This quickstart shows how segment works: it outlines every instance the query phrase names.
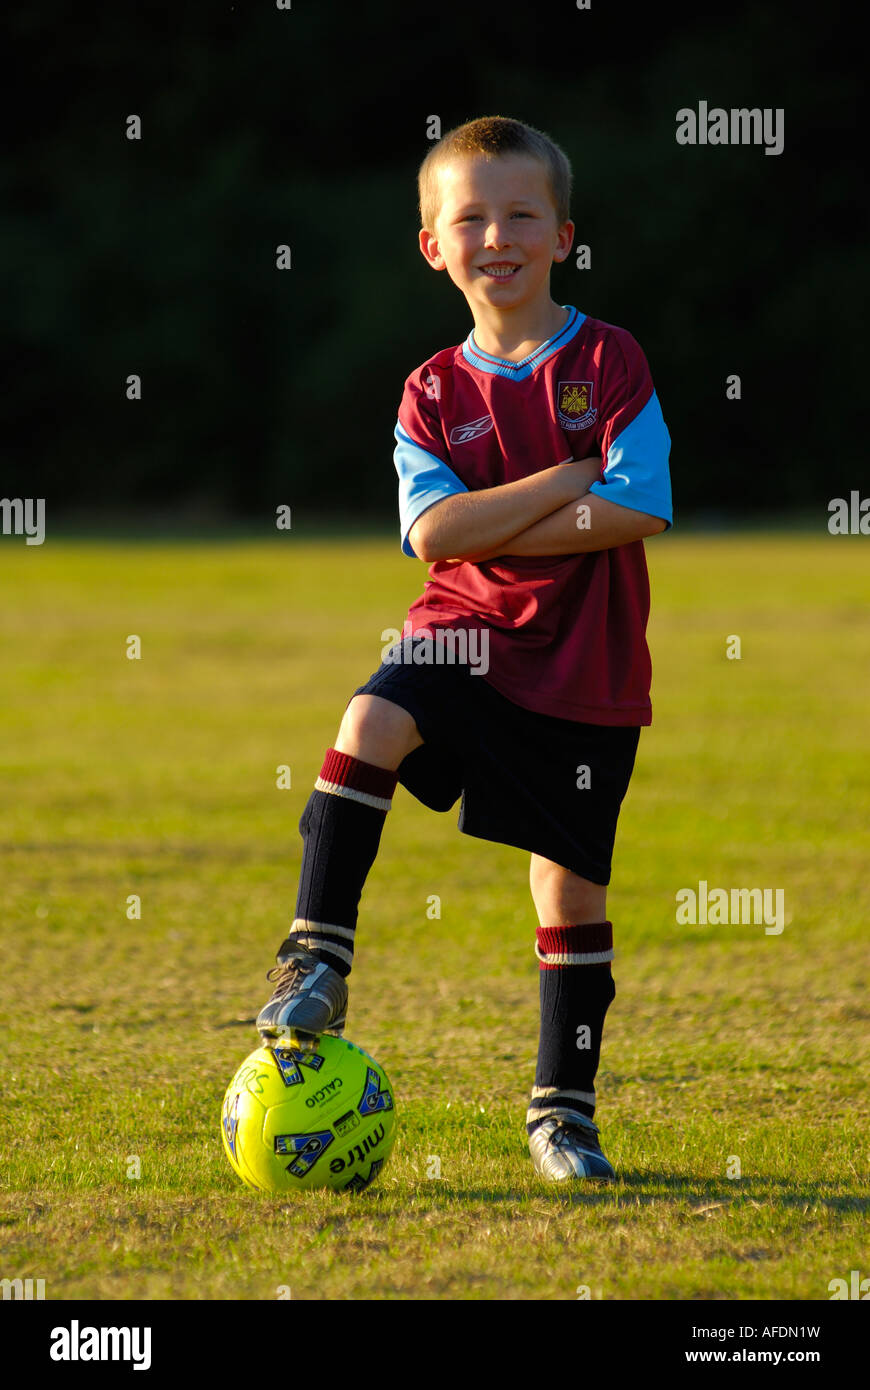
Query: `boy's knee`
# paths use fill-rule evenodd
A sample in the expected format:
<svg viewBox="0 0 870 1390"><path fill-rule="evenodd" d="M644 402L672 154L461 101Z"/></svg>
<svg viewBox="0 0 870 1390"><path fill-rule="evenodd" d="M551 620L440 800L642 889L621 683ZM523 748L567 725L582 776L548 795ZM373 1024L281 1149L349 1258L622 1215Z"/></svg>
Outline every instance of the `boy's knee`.
<svg viewBox="0 0 870 1390"><path fill-rule="evenodd" d="M398 765L409 751L423 743L412 716L401 707L380 697L368 695L358 695L351 700L347 708L334 746L337 750L377 765Z"/></svg>
<svg viewBox="0 0 870 1390"><path fill-rule="evenodd" d="M388 701L369 695L358 695L351 700L345 712L339 734L352 737L359 741L372 740L379 740L393 736L401 727L404 721L413 722L404 710Z"/></svg>
<svg viewBox="0 0 870 1390"><path fill-rule="evenodd" d="M541 856L532 855L530 871L530 884L533 897L542 925L563 925L606 920L606 886L594 883Z"/></svg>

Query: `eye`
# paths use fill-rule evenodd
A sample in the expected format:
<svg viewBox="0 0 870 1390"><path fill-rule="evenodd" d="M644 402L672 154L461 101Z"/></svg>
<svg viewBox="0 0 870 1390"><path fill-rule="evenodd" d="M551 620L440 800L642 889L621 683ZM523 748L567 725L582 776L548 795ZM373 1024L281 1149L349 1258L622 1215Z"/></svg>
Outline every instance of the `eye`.
<svg viewBox="0 0 870 1390"><path fill-rule="evenodd" d="M467 214L457 219L457 225L462 225L463 223L483 220L481 214ZM510 215L513 218L534 218L536 214L526 211L516 211Z"/></svg>

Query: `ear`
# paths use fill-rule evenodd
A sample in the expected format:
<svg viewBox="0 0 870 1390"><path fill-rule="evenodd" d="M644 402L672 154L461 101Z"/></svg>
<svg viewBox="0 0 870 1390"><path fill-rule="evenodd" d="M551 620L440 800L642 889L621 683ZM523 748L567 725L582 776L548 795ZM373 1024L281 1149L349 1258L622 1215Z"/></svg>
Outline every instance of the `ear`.
<svg viewBox="0 0 870 1390"><path fill-rule="evenodd" d="M440 251L438 240L434 233L424 228L419 232L419 249L430 266L437 270L443 270L447 267Z"/></svg>
<svg viewBox="0 0 870 1390"><path fill-rule="evenodd" d="M570 253L573 244L575 233L575 224L567 220L558 230L556 248L553 256L554 262L563 262Z"/></svg>

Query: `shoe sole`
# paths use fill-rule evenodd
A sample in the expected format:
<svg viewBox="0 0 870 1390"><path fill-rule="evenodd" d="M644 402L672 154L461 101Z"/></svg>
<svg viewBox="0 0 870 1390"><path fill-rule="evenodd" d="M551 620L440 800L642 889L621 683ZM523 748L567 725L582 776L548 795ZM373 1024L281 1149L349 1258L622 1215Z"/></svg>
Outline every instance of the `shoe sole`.
<svg viewBox="0 0 870 1390"><path fill-rule="evenodd" d="M530 1151L533 1167L538 1177L549 1183L585 1183L596 1182L611 1183L616 1180L616 1173L604 1155L588 1150L582 1150L577 1156L588 1162L607 1164L609 1171L590 1173L578 1173L571 1171L560 1174L545 1172L539 1163L534 1152Z"/></svg>
<svg viewBox="0 0 870 1390"><path fill-rule="evenodd" d="M535 1169L537 1175L544 1181L550 1183L611 1183L616 1181L616 1174L609 1174L580 1175L573 1173L565 1174L562 1178L545 1174Z"/></svg>
<svg viewBox="0 0 870 1390"><path fill-rule="evenodd" d="M342 1019L325 1028L316 1031L302 1030L290 1025L281 1024L259 1029L260 1036L266 1046L271 1046L273 1041L277 1039L285 1039L289 1041L291 1047L299 1046L303 1048L315 1044L318 1038L325 1035L339 1038L343 1037L346 1020Z"/></svg>

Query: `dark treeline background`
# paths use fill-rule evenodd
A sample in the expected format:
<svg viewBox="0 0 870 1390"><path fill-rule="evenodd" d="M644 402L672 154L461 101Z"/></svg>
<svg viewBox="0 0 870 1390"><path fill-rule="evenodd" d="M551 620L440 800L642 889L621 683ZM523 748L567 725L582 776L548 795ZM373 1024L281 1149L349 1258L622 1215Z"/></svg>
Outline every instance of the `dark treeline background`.
<svg viewBox="0 0 870 1390"><path fill-rule="evenodd" d="M553 297L632 331L646 350L673 439L672 469L678 513L781 515L796 506L817 509L860 483L866 434L858 406L868 391L863 327L868 285L863 169L851 138L860 110L858 41L841 8L738 3L691 15L664 5L543 0L523 6L295 1L288 12L270 3L157 6L120 1L91 14L79 4L16 4L5 13L6 49L23 81L2 157L3 207L0 247L4 288L3 495L46 496L53 515L254 518L284 502L312 515L395 521L392 430L405 376L433 351L463 339L472 325L466 303L445 276L431 272L417 250L416 170L427 149L426 118L438 114L444 130L475 115L507 113L546 130L565 148L574 165L577 241L591 246L592 270L576 270L573 256L553 274ZM766 156L763 147L681 147L675 142L676 111L704 99L712 106L785 108L785 153ZM742 400L726 401L725 382L732 372L742 377ZM126 377L141 374L143 401L126 400ZM277 245L291 246L293 270L276 269ZM124 137L131 113L143 119L141 142Z"/></svg>

